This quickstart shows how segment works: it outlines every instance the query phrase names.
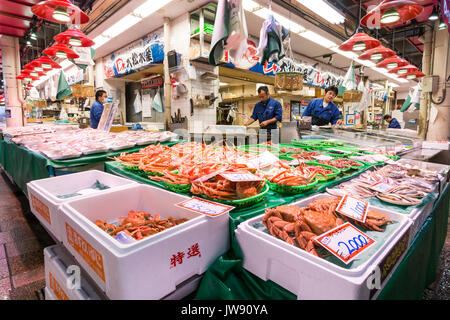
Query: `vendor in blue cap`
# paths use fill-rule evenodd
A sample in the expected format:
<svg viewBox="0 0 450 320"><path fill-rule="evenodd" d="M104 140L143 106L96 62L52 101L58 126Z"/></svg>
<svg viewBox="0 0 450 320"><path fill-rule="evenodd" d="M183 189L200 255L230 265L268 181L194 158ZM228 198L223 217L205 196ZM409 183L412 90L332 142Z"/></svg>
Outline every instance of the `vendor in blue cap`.
<svg viewBox="0 0 450 320"><path fill-rule="evenodd" d="M90 124L91 128L97 129L99 122L101 118L104 107L103 105L106 101L107 97L107 95L106 91L102 90L98 90L95 95L96 100L92 105L90 109Z"/></svg>
<svg viewBox="0 0 450 320"><path fill-rule="evenodd" d="M338 88L334 86L331 86L325 89L325 94L324 98L319 98L311 100L306 109L301 117L310 116L312 117L311 125L321 126L328 125L329 123L338 125L342 124L339 110L333 102L338 93Z"/></svg>
<svg viewBox="0 0 450 320"><path fill-rule="evenodd" d="M401 125L399 123L396 118L392 118L390 115L386 115L382 118L389 123L388 129L389 128L401 129Z"/></svg>
<svg viewBox="0 0 450 320"><path fill-rule="evenodd" d="M282 107L280 102L270 97L269 90L267 86L261 86L257 89L260 102L256 103L252 114L250 118L244 125L248 126L257 120L259 121L260 129L267 129L267 139L271 140L271 131L277 129L277 122L282 122Z"/></svg>

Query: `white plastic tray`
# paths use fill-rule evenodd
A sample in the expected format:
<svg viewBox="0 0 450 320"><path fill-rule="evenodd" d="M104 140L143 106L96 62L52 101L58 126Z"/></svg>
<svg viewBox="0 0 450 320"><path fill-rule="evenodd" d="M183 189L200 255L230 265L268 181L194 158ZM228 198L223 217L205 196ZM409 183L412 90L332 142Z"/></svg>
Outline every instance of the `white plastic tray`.
<svg viewBox="0 0 450 320"><path fill-rule="evenodd" d="M213 218L186 210L174 205L190 198L147 185L137 185L125 189L107 192L93 196L65 203L62 207L63 221L66 231L63 237L63 244L110 299L160 299L176 290L176 286L194 275L203 274L216 258L229 249L228 214ZM186 222L130 244L122 244L94 224L96 220L114 221L120 216L127 216L130 210L141 210L154 214L158 213L163 218L170 216L177 218L188 218ZM201 255L189 256L190 249L197 244ZM182 255L183 259L175 260Z"/></svg>
<svg viewBox="0 0 450 320"><path fill-rule="evenodd" d="M369 277L373 276L376 267L380 266L383 280L394 270L406 252L409 245L409 230L412 222L403 215L376 207L370 207L386 214L397 224L391 230L385 241L379 241L369 254L354 267L345 267L315 256L306 252L254 227L255 223L261 222L263 215L254 218L241 223L235 232L236 237L243 253L243 267L257 276L264 280L271 280L284 288L297 295L297 299L371 299L386 283L380 280L380 287L372 286L375 282L368 282ZM292 204L303 208L309 203L319 199L329 197L329 194L320 194ZM370 236L374 238L374 233L365 232Z"/></svg>
<svg viewBox="0 0 450 320"><path fill-rule="evenodd" d="M106 298L100 289L94 285L79 265L65 248L60 244L44 248L44 262L45 270L46 288L50 293L52 298L67 300L105 300ZM78 288L74 286L78 284Z"/></svg>
<svg viewBox="0 0 450 320"><path fill-rule="evenodd" d="M86 197L86 195L81 195L63 199L57 196L71 194L90 187L97 181L107 186L111 189L124 188L138 184L134 181L97 170L89 170L82 172L36 180L27 183L28 197L32 213L37 217L40 222L58 241L62 241L62 235L65 230L62 224L61 215L58 207L63 203L72 200ZM110 189L94 191L101 193Z"/></svg>

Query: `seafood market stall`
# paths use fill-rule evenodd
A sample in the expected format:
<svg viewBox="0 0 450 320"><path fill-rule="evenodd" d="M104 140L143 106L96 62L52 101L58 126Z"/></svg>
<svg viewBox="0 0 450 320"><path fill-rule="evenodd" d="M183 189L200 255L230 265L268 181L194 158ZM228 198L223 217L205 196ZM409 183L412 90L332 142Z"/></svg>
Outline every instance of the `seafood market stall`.
<svg viewBox="0 0 450 320"><path fill-rule="evenodd" d="M177 136L171 132L161 133L127 131L118 134L102 132L92 129L76 129L55 131L47 130L48 125L41 128L37 126L31 126L32 130L27 127L22 128L28 132L3 132L4 139L0 141L0 164L10 179L16 183L21 190L26 194L26 184L30 181L47 177L93 169L103 170L104 162L124 152L134 152L146 145L159 142L170 145L178 143L178 140L170 141ZM149 135L159 135L154 137Z"/></svg>
<svg viewBox="0 0 450 320"><path fill-rule="evenodd" d="M230 147L202 146L191 142L183 145L188 149L180 153L183 144L156 150L154 145L136 155L125 155L105 164L107 172L189 196L195 196L235 207L229 213L231 246L229 251L214 261L203 277L196 295L196 299L322 299L335 298L358 299L388 299L417 298L426 286L435 280L437 262L446 234L449 207L448 166L405 160L395 156L369 153L361 156L355 151L339 155L337 147L352 149L350 145L337 141L322 141L317 151L307 151L316 138L302 144L266 145ZM376 244L358 258L347 264L312 243L311 239L325 231L339 226L341 219L358 227ZM366 222L362 225L341 215L330 219L325 229L318 228L314 221L322 218L320 209L333 212L337 204L336 200L346 194L365 199L369 209ZM270 188L261 187L260 180L256 179L242 191L234 190L230 181L211 179L222 169L236 173L247 170L257 175L262 173L247 166L253 164L269 163L272 158L269 154L276 155L280 166L263 170L262 176ZM266 216L278 208L286 208L301 214L309 223L296 226L296 221L284 220L284 211L277 212L274 217ZM152 154L167 155L167 161L152 162L146 167L136 165L140 156L152 158ZM374 190L367 187L380 181L392 186L391 190ZM331 282L346 292L335 292L325 289ZM188 157L176 161L170 156L173 152ZM376 275L380 271L379 282L369 283ZM372 163L351 159L358 156ZM239 200L239 195L251 192L247 197ZM210 165L198 161L199 159L210 160ZM227 168L223 161L235 164ZM194 160L190 165L187 159Z"/></svg>

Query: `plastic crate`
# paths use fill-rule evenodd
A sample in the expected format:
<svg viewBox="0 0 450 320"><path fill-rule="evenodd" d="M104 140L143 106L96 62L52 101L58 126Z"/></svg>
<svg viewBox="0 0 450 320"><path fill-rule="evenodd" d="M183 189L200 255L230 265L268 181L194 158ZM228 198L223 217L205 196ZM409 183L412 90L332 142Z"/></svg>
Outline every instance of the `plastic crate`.
<svg viewBox="0 0 450 320"><path fill-rule="evenodd" d="M50 292L52 299L49 300L105 300L106 298L99 288L92 284L92 280L88 278L88 277L68 251L60 244L48 247L44 249L44 261L45 271L46 289ZM74 277L79 274L79 288L71 287L77 282L70 277Z"/></svg>
<svg viewBox="0 0 450 320"><path fill-rule="evenodd" d="M28 197L31 211L37 218L40 222L58 241L62 241L64 229L64 227L61 223L61 219L59 209L60 205L68 201L89 196L89 194L80 195L66 198L59 198L58 196L73 194L81 190L86 189L94 185L97 181L104 185L109 187L109 189L101 190L92 190L93 193L100 193L107 190L124 188L138 184L134 181L97 170L86 171L32 181L27 184Z"/></svg>
<svg viewBox="0 0 450 320"><path fill-rule="evenodd" d="M396 224L397 228L392 228L388 234L380 232L378 236L387 238L377 244L376 250L366 254L364 260L359 261L359 265L353 268L347 268L308 253L301 249L274 237L268 233L255 228L254 225L261 222L263 215L258 216L241 223L235 232L236 237L243 254L243 267L263 280L270 280L296 295L298 299L369 299L374 298L385 285L387 277L394 271L405 254L409 246L409 234L411 221L403 215L379 208L371 207L389 216ZM380 269L381 278L379 287L367 285L370 276L374 277L377 265ZM318 199L329 197L329 195L320 194L292 204L302 207ZM370 236L374 236L366 232Z"/></svg>
<svg viewBox="0 0 450 320"><path fill-rule="evenodd" d="M203 274L217 257L229 250L229 218L227 214L213 218L184 209L174 205L191 198L155 187L144 185L138 185L124 189L107 192L66 203L61 207L66 231L63 238L63 244L110 299L160 299L176 290L176 286L194 275ZM119 216L126 216L130 210L141 210L154 214L158 214L163 218L170 216L177 218L188 218L186 222L130 244L123 244L94 224L96 220L116 221ZM199 254L194 254L197 247Z"/></svg>

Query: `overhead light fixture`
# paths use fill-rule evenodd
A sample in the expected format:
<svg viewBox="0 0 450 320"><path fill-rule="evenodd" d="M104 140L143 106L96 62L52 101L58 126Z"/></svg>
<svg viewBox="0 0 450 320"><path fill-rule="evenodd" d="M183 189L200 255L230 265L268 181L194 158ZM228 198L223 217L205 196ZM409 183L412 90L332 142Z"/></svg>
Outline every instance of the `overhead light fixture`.
<svg viewBox="0 0 450 320"><path fill-rule="evenodd" d="M353 46L353 51L362 51L366 49L366 46L364 42L356 42Z"/></svg>
<svg viewBox="0 0 450 320"><path fill-rule="evenodd" d="M296 0L296 1L315 13L329 22L333 24L339 24L344 23L345 17L339 12L331 6L325 1L321 0Z"/></svg>
<svg viewBox="0 0 450 320"><path fill-rule="evenodd" d="M53 57L57 57L65 59L66 58L71 59L75 59L79 58L79 55L65 45L63 44L58 43L42 51L45 54Z"/></svg>
<svg viewBox="0 0 450 320"><path fill-rule="evenodd" d="M89 22L89 18L80 8L73 4L68 0L45 0L31 7L32 13L41 18L49 21L64 24L74 24L78 25L83 24Z"/></svg>
<svg viewBox="0 0 450 320"><path fill-rule="evenodd" d="M416 71L419 71L417 67L409 64L408 65L395 68L388 71L389 72L387 73L400 75L408 73L412 73Z"/></svg>
<svg viewBox="0 0 450 320"><path fill-rule="evenodd" d="M443 19L442 20L441 18L440 23L438 27L438 30L443 30L447 28L447 26Z"/></svg>
<svg viewBox="0 0 450 320"><path fill-rule="evenodd" d="M77 29L73 28L72 28L60 33L53 38L56 42L67 45L75 46L80 47L90 47L95 44L94 43L91 39L87 37L84 33Z"/></svg>
<svg viewBox="0 0 450 320"><path fill-rule="evenodd" d="M42 68L47 70L52 69L61 69L62 67L57 63L50 58L46 56L42 56L36 60L37 62L41 63L41 66Z"/></svg>
<svg viewBox="0 0 450 320"><path fill-rule="evenodd" d="M328 48L337 47L337 44L318 34L312 31L308 31L310 30L303 32L299 33L300 36L305 38L323 47Z"/></svg>
<svg viewBox="0 0 450 320"><path fill-rule="evenodd" d="M401 75L399 74L403 74L407 73L408 70L406 69L400 69L397 71L397 74Z"/></svg>
<svg viewBox="0 0 450 320"><path fill-rule="evenodd" d="M37 40L37 35L33 32L31 32L30 35L30 39L33 40Z"/></svg>
<svg viewBox="0 0 450 320"><path fill-rule="evenodd" d="M53 19L57 20L59 22L68 23L71 19L69 14L64 7L58 7L56 8L55 8L52 15Z"/></svg>
<svg viewBox="0 0 450 320"><path fill-rule="evenodd" d="M228 83L220 82L219 81L219 86L228 86L229 84Z"/></svg>
<svg viewBox="0 0 450 320"><path fill-rule="evenodd" d="M390 57L385 59L379 63L377 65L378 68L382 68L393 69L399 67L407 66L409 63L405 60L395 55L395 56Z"/></svg>
<svg viewBox="0 0 450 320"><path fill-rule="evenodd" d="M137 16L133 14L129 14L124 17L118 21L112 26L102 33L103 35L108 37L113 38L124 32L126 30L133 26L142 20L142 18Z"/></svg>
<svg viewBox="0 0 450 320"><path fill-rule="evenodd" d="M400 15L398 11L394 9L390 9L392 10L388 10L383 13L380 21L384 24L391 24L397 22L399 19L400 21Z"/></svg>
<svg viewBox="0 0 450 320"><path fill-rule="evenodd" d="M371 53L370 60L374 60L375 61L381 59L383 57L382 53L377 52L372 54Z"/></svg>
<svg viewBox="0 0 450 320"><path fill-rule="evenodd" d="M93 40L95 44L91 47L94 49L97 49L106 43L110 40L112 39L112 38L104 36L105 35L100 35L93 39Z"/></svg>
<svg viewBox="0 0 450 320"><path fill-rule="evenodd" d="M24 80L27 81L32 81L32 78L30 77L25 77Z"/></svg>
<svg viewBox="0 0 450 320"><path fill-rule="evenodd" d="M368 12L365 16L361 18L360 23L362 26L370 28L378 28L382 27L389 26L395 23L399 23L409 21L417 17L423 10L423 6L414 1L402 0L383 0L380 4Z"/></svg>
<svg viewBox="0 0 450 320"><path fill-rule="evenodd" d="M242 3L244 10L251 12L255 11L261 8L262 6L255 2L251 0L243 0Z"/></svg>
<svg viewBox="0 0 450 320"><path fill-rule="evenodd" d="M36 71L43 72L43 68L41 66L37 66L33 69Z"/></svg>
<svg viewBox="0 0 450 320"><path fill-rule="evenodd" d="M67 56L66 52L62 51L63 50L58 50L55 55L55 56L59 58L66 59L67 57Z"/></svg>
<svg viewBox="0 0 450 320"><path fill-rule="evenodd" d="M163 7L169 3L173 1L171 0L157 0L159 1L151 0L147 0L145 3L135 9L133 12L136 15L138 15L144 18L155 12Z"/></svg>
<svg viewBox="0 0 450 320"><path fill-rule="evenodd" d="M427 18L431 21L434 21L439 19L439 17L438 12L437 12L435 7L433 5L433 10L429 17Z"/></svg>
<svg viewBox="0 0 450 320"><path fill-rule="evenodd" d="M31 47L32 45L30 41L28 40L27 39L26 44L27 47Z"/></svg>
<svg viewBox="0 0 450 320"><path fill-rule="evenodd" d="M414 74L410 74L406 76L406 79L411 80L411 79L415 79L416 77L416 75Z"/></svg>
<svg viewBox="0 0 450 320"><path fill-rule="evenodd" d="M372 49L377 47L381 45L380 41L374 38L369 36L365 33L361 32L356 34L349 39L342 43L339 47L340 50L345 51L359 51Z"/></svg>
<svg viewBox="0 0 450 320"><path fill-rule="evenodd" d="M406 74L400 75L399 78L403 79L405 78L409 80L415 79L417 78L421 78L425 76L425 74L424 73L417 70L418 71L411 71Z"/></svg>

